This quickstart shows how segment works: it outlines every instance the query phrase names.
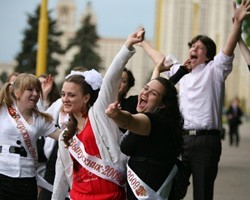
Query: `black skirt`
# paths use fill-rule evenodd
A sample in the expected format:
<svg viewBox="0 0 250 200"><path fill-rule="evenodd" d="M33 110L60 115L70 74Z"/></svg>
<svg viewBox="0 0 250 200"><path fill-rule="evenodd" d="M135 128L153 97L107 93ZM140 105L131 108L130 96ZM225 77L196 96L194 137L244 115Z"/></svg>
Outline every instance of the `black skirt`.
<svg viewBox="0 0 250 200"><path fill-rule="evenodd" d="M0 200L36 200L37 198L37 186L36 179L35 177L29 178L14 178L10 177L0 174Z"/></svg>

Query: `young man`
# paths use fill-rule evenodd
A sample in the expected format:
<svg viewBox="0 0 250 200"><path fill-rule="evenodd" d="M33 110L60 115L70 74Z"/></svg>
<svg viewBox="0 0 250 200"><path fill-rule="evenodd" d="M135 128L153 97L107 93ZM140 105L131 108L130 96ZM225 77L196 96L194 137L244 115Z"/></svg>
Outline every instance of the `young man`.
<svg viewBox="0 0 250 200"><path fill-rule="evenodd" d="M179 83L180 108L184 117L184 139L182 160L183 160L188 176L192 174L193 180L193 192L194 200L213 200L213 195L214 181L216 179L221 152L221 148L220 131L222 127L221 114L224 81L232 70L233 58L233 53L241 32L242 21L247 14L250 7L250 0L243 1L237 9L234 1L234 21L226 43L222 50L215 57L216 51L216 46L212 39L204 35L199 35L193 38L189 44L189 57L191 61L192 71L181 79ZM156 51L144 41L141 45L153 60L156 64L164 55ZM166 75L170 76L178 70L178 65L174 65Z"/></svg>

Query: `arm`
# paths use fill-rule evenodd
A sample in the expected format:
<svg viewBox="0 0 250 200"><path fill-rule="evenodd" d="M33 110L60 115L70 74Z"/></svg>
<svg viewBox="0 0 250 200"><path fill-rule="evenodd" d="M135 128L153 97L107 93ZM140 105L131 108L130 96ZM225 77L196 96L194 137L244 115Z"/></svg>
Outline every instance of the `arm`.
<svg viewBox="0 0 250 200"><path fill-rule="evenodd" d="M49 97L49 93L51 92L53 85L53 81L54 83L53 77L50 75L49 75L45 78L44 83L43 81L41 85L42 87L42 104L45 109L45 110L49 107L50 103L51 103Z"/></svg>
<svg viewBox="0 0 250 200"><path fill-rule="evenodd" d="M72 184L73 164L69 151L65 147L65 145L63 141L62 142L62 137L60 137L58 145L57 159L56 161L55 170L56 172L53 187L53 191L52 195L51 200L60 200L65 199L68 195L69 187L70 189Z"/></svg>
<svg viewBox="0 0 250 200"><path fill-rule="evenodd" d="M113 60L110 66L105 74L100 92L99 93L97 101L95 102L95 106L100 105L97 109L101 109L104 111L101 106L103 106L106 109L109 104L117 100L118 96L118 92L121 80L122 72L130 58L132 57L135 52L133 45L140 42L144 39L144 35L145 31L144 29L141 29L129 35L125 43ZM103 111L104 115L106 114Z"/></svg>
<svg viewBox="0 0 250 200"><path fill-rule="evenodd" d="M160 62L158 62L154 69L152 74L151 79L153 79L160 76L160 72L161 73L165 71L169 71L172 65L170 66L166 66L163 64L165 59L165 57L164 57L162 58L161 58Z"/></svg>
<svg viewBox="0 0 250 200"><path fill-rule="evenodd" d="M173 83L173 84L177 84L182 77L190 72L191 72L192 68L191 65L191 61L192 60L188 59L184 62L184 64L180 66L177 72L169 78L169 81Z"/></svg>
<svg viewBox="0 0 250 200"><path fill-rule="evenodd" d="M54 139L57 140L58 140L60 133L61 135L62 130L61 129L57 129L48 136Z"/></svg>
<svg viewBox="0 0 250 200"><path fill-rule="evenodd" d="M120 109L118 105L120 104L117 102L114 103L110 104L108 108L107 108L105 112L106 112L107 116L114 120L114 121L118 126L118 127L131 131L136 134L144 136L148 136L150 132L151 128L151 124L149 118L144 114L132 114L126 111Z"/></svg>
<svg viewBox="0 0 250 200"><path fill-rule="evenodd" d="M249 67L249 71L250 69L250 51L246 44L243 40L241 36L240 37L238 43L240 50L246 62Z"/></svg>
<svg viewBox="0 0 250 200"><path fill-rule="evenodd" d="M169 82L170 81L174 84L178 83L178 82L182 77L190 72L192 68L191 69L190 61L191 63L190 59L189 59L185 61L183 65L180 66L178 70L174 75L169 78ZM169 71L172 65L170 66L165 66L164 63L165 57L161 60L162 61L158 63L154 69L153 73L151 77L151 79L153 79L160 76L160 73L167 71Z"/></svg>
<svg viewBox="0 0 250 200"><path fill-rule="evenodd" d="M150 44L145 41L142 41L140 44L141 48L142 46L143 48L147 54L148 54L155 64L156 64L162 61L163 58L165 58L164 54L161 53L156 50L149 45Z"/></svg>
<svg viewBox="0 0 250 200"><path fill-rule="evenodd" d="M248 1L242 1L239 7L237 9L236 7L236 3L234 0L233 5L234 11L233 24L230 32L225 45L223 49L224 54L228 56L232 56L237 43L241 33L241 28L242 22L246 15L250 13L248 11L250 7L250 0L246 0Z"/></svg>

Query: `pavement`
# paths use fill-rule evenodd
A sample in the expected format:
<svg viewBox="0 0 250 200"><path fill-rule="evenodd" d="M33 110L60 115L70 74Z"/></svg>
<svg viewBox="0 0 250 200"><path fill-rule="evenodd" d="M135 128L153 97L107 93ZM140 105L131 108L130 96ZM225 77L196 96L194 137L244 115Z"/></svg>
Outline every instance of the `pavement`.
<svg viewBox="0 0 250 200"><path fill-rule="evenodd" d="M250 122L243 122L239 129L240 137L240 143L238 147L234 146L229 146L228 135L228 125L223 126L226 128L226 135L224 140L222 140L222 153L221 158L219 164L219 169L217 177L215 182L214 193L214 200L250 200ZM188 189L188 192L184 200L193 200L192 189L192 182Z"/></svg>

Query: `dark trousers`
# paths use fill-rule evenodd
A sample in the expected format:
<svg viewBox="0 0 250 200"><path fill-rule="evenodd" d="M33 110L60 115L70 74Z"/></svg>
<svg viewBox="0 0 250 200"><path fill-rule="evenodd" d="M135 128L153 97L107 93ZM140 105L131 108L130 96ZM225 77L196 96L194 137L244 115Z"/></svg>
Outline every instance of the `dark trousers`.
<svg viewBox="0 0 250 200"><path fill-rule="evenodd" d="M218 164L220 159L221 151L221 141L219 135L205 135L195 136L183 135L184 139L183 150L184 150L182 159L185 167L185 171L189 178L192 174L193 182L193 200L212 200L213 198L214 182L216 178L218 170Z"/></svg>
<svg viewBox="0 0 250 200"><path fill-rule="evenodd" d="M37 198L37 188L36 179L35 177L31 178L14 178L10 177L0 174L0 200L36 200Z"/></svg>
<svg viewBox="0 0 250 200"><path fill-rule="evenodd" d="M238 132L239 128L239 125L238 124L236 125L230 125L229 128L229 144L230 146L234 144L234 142L237 147L239 144L240 139L239 134L239 130Z"/></svg>

